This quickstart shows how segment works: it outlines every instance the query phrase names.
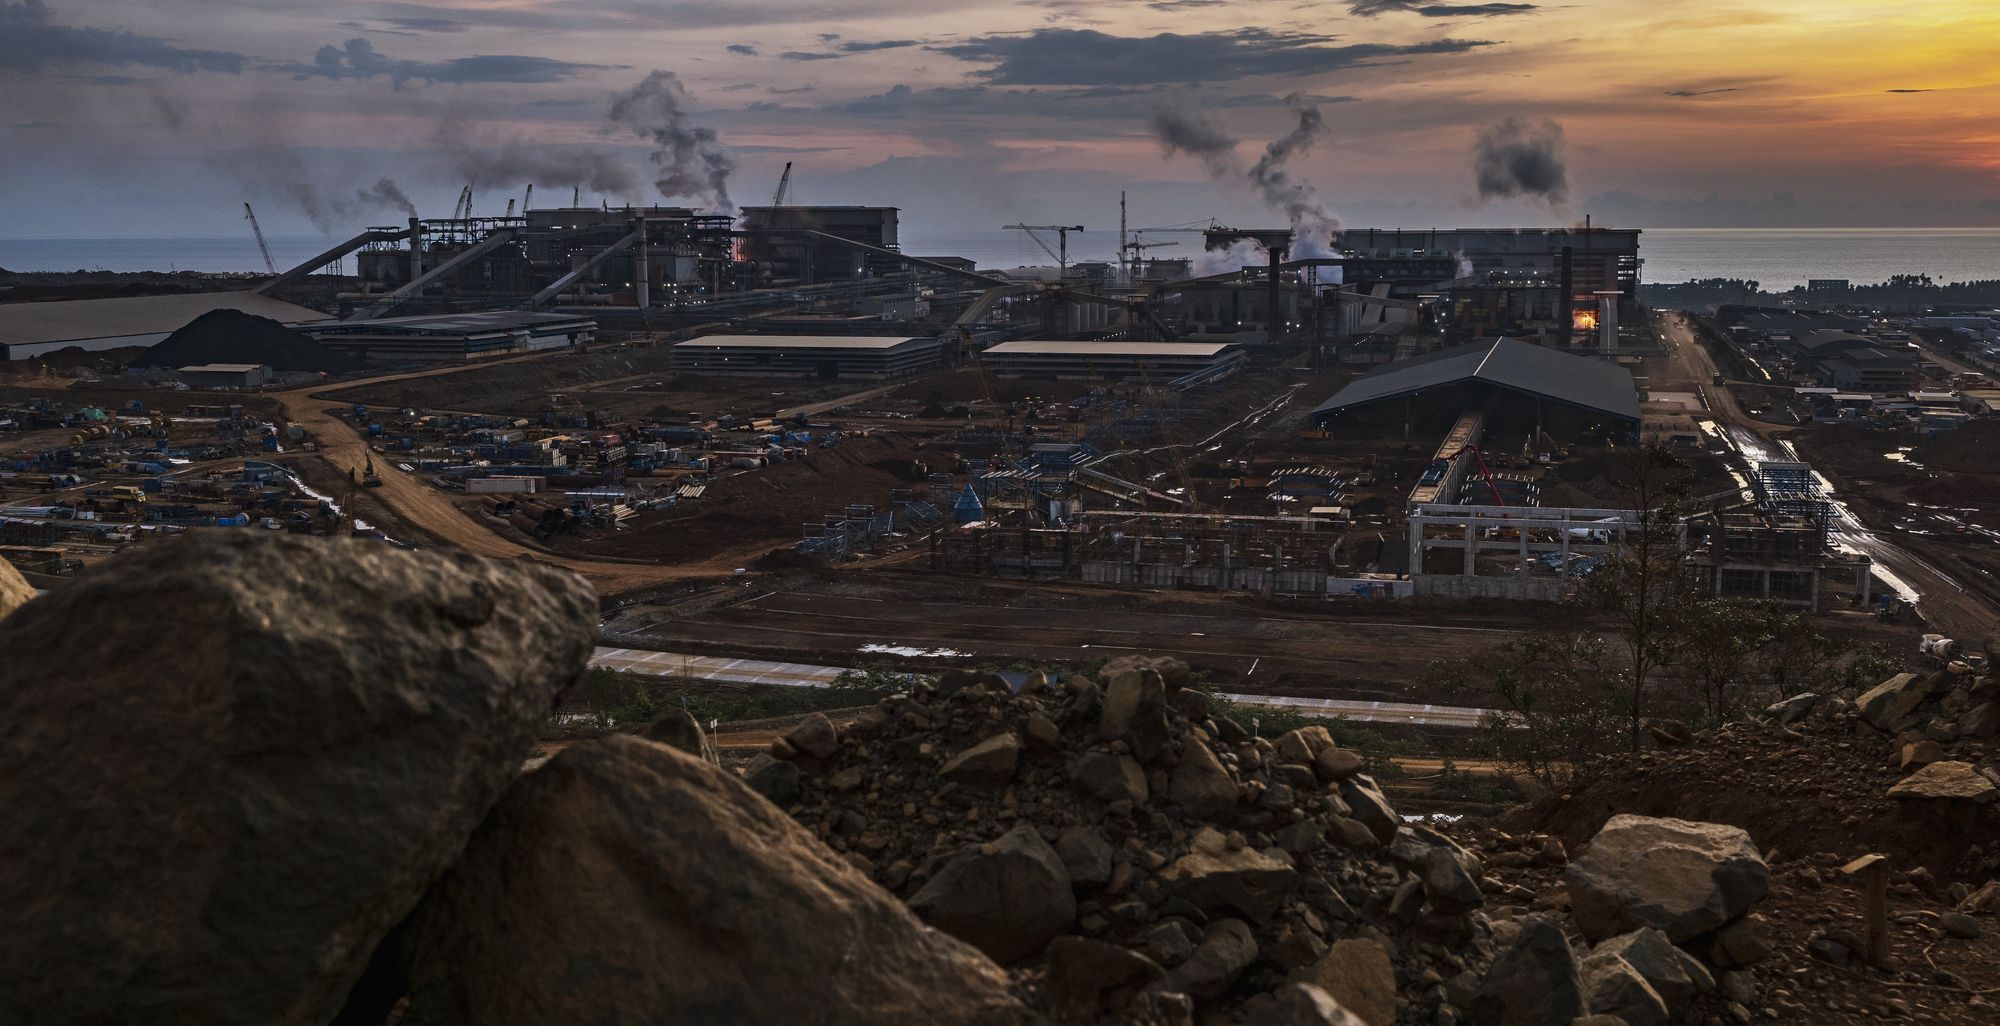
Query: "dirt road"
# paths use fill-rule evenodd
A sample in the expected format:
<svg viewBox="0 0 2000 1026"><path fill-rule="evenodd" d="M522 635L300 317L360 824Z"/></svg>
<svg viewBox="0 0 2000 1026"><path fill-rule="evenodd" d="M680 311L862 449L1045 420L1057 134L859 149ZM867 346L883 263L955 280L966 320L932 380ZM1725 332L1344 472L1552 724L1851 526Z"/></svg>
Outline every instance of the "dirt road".
<svg viewBox="0 0 2000 1026"><path fill-rule="evenodd" d="M1893 527L1864 525L1844 506L1837 506L1838 521L1833 528L1834 541L1868 555L1876 565L1877 576L1916 596L1918 607L1928 621L1957 637L1978 639L1992 632L2000 619L2000 610L1939 566L1893 541ZM1734 445L1748 462L1767 460L1788 461L1800 458L1782 438L1782 427L1748 417L1729 386L1702 385L1711 410L1729 434ZM1661 333L1676 360L1694 382L1712 382L1717 366L1685 314L1663 313L1660 322Z"/></svg>

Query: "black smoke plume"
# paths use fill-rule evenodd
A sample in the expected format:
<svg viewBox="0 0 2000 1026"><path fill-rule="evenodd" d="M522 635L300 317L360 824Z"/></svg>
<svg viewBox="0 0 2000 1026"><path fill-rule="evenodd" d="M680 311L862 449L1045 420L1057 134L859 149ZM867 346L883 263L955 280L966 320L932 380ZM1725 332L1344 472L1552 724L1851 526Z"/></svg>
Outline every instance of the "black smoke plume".
<svg viewBox="0 0 2000 1026"><path fill-rule="evenodd" d="M395 209L411 217L417 216L417 208L404 191L390 178L382 177L374 186L357 191L357 198L364 205Z"/></svg>
<svg viewBox="0 0 2000 1026"><path fill-rule="evenodd" d="M1569 193L1565 134L1561 125L1552 119L1532 120L1511 116L1482 130L1474 146L1472 164L1481 201L1519 197L1541 202L1555 209L1567 205Z"/></svg>

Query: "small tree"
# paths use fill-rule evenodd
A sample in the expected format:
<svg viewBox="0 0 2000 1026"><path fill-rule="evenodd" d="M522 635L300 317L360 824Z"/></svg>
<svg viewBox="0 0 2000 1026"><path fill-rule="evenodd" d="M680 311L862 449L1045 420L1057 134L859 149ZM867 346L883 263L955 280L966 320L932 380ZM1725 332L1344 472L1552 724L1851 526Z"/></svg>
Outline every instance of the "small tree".
<svg viewBox="0 0 2000 1026"><path fill-rule="evenodd" d="M1483 723L1488 748L1499 758L1520 767L1551 786L1568 777L1578 765L1619 746L1622 702L1616 685L1616 657L1604 639L1587 632L1536 632L1510 640L1477 657L1432 666L1429 682L1448 693L1478 694L1482 701L1497 701L1503 710Z"/></svg>
<svg viewBox="0 0 2000 1026"><path fill-rule="evenodd" d="M1576 602L1606 625L1624 645L1625 662L1615 680L1628 718L1628 744L1637 750L1652 697L1651 688L1656 671L1673 664L1682 653L1686 635L1679 625L1702 594L1699 577L1683 556L1684 519L1688 504L1690 472L1682 458L1666 445L1650 445L1620 455L1612 481L1624 495L1637 520L1621 543L1584 577Z"/></svg>

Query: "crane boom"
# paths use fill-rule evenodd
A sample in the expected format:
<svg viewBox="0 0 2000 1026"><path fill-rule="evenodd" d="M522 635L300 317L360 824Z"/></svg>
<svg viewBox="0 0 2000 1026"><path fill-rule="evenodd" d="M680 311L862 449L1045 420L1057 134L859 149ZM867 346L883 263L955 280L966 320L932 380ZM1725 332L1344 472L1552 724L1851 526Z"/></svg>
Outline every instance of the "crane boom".
<svg viewBox="0 0 2000 1026"><path fill-rule="evenodd" d="M246 219L249 221L263 260L269 273L275 275L277 271L270 251L250 204L245 202Z"/></svg>
<svg viewBox="0 0 2000 1026"><path fill-rule="evenodd" d="M1047 252L1049 248L1036 232L1053 231L1059 234L1059 250L1049 254L1057 258L1060 272L1065 275L1067 270L1067 234L1073 231L1081 233L1085 230L1083 225L1041 225L1012 224L1003 226L1003 230L1019 230L1024 232Z"/></svg>
<svg viewBox="0 0 2000 1026"><path fill-rule="evenodd" d="M785 165L774 193L771 205L775 207L785 206L789 198L793 163L789 161Z"/></svg>

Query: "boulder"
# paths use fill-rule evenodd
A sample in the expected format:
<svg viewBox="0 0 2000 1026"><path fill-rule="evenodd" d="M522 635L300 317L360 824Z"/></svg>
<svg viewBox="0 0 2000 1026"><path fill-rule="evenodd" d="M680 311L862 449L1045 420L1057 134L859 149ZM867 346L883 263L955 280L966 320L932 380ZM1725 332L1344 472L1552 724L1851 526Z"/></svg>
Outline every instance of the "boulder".
<svg viewBox="0 0 2000 1026"><path fill-rule="evenodd" d="M1335 742L1325 727L1316 725L1294 729L1279 737L1276 742L1278 755L1281 761L1312 766L1319 752L1326 749L1335 747Z"/></svg>
<svg viewBox="0 0 2000 1026"><path fill-rule="evenodd" d="M1103 666L1100 672L1105 677L1115 676L1128 670L1151 670L1161 678L1164 687L1169 696L1185 687L1190 677L1190 668L1186 662L1176 657L1128 655L1112 659Z"/></svg>
<svg viewBox="0 0 2000 1026"><path fill-rule="evenodd" d="M1811 693L1804 693L1780 700L1764 709L1764 715L1774 720L1780 725L1789 725L1807 717L1816 709L1821 700L1821 696Z"/></svg>
<svg viewBox="0 0 2000 1026"><path fill-rule="evenodd" d="M1856 710L1863 720L1880 730L1893 732L1897 724L1912 714L1930 693L1930 682L1928 677L1912 673L1902 673L1892 677L1859 696L1855 701Z"/></svg>
<svg viewBox="0 0 2000 1026"><path fill-rule="evenodd" d="M1497 958L1465 1006L1471 1022L1483 1026L1568 1026L1586 1012L1577 961L1561 928L1543 916L1533 915L1523 918L1512 941Z"/></svg>
<svg viewBox="0 0 2000 1026"><path fill-rule="evenodd" d="M1128 667L1105 675L1106 682L1104 702L1098 718L1099 736L1106 741L1124 741L1133 757L1142 763L1150 763L1165 750L1171 737L1164 686L1160 674L1148 668Z"/></svg>
<svg viewBox="0 0 2000 1026"><path fill-rule="evenodd" d="M582 679L595 634L597 600L575 575L527 562L497 562L440 550L416 553L364 542L219 531L187 534L142 545L0 619L0 701L9 740L0 750L0 817L9 850L0 863L0 904L10 916L0 947L0 1022L324 1023L332 1018L382 938L411 910L518 774L560 692Z"/></svg>
<svg viewBox="0 0 2000 1026"><path fill-rule="evenodd" d="M1087 797L1106 803L1123 800L1139 804L1145 801L1149 793L1146 772L1132 756L1103 751L1084 752L1069 768L1070 781L1077 791Z"/></svg>
<svg viewBox="0 0 2000 1026"><path fill-rule="evenodd" d="M1247 847L1231 849L1224 835L1206 827L1194 837L1189 853L1174 861L1161 875L1174 893L1209 915L1240 915L1259 923L1267 922L1297 889L1298 876L1290 863Z"/></svg>
<svg viewBox="0 0 2000 1026"><path fill-rule="evenodd" d="M744 770L744 780L749 786L766 799L781 806L789 804L798 798L801 790L801 771L793 763L777 759L766 753L760 753L752 758Z"/></svg>
<svg viewBox="0 0 2000 1026"><path fill-rule="evenodd" d="M1954 725L1954 730L1958 737L1969 737L1981 739L1990 739L2000 734L2000 702L1990 701L1971 707L1958 718Z"/></svg>
<svg viewBox="0 0 2000 1026"><path fill-rule="evenodd" d="M719 763L718 755L699 723L691 713L683 709L669 713L648 726L641 736L668 745L711 763Z"/></svg>
<svg viewBox="0 0 2000 1026"><path fill-rule="evenodd" d="M1581 961L1579 975L1588 1009L1594 1014L1614 1015L1630 1026L1664 1026L1673 1016L1665 1000L1631 964L1617 955L1593 953Z"/></svg>
<svg viewBox="0 0 2000 1026"><path fill-rule="evenodd" d="M1069 877L1059 856L1031 825L1021 824L993 841L962 851L908 899L911 910L926 922L968 942L1002 963L1020 962L1040 955L1050 940L1074 922L1077 911Z"/></svg>
<svg viewBox="0 0 2000 1026"><path fill-rule="evenodd" d="M1365 765L1365 760L1359 753L1336 747L1330 746L1320 750L1314 757L1313 768L1319 779L1325 782L1339 781L1356 773Z"/></svg>
<svg viewBox="0 0 2000 1026"><path fill-rule="evenodd" d="M1945 752L1937 741L1928 739L1909 743L1903 746L1898 757L1899 768L1906 773L1945 760Z"/></svg>
<svg viewBox="0 0 2000 1026"><path fill-rule="evenodd" d="M1363 1020L1323 989L1309 984L1289 983L1273 991L1271 1012L1257 1020L1267 1026L1369 1026Z"/></svg>
<svg viewBox="0 0 2000 1026"><path fill-rule="evenodd" d="M2000 913L2000 881L1990 880L1975 889L1957 904L1956 911L1968 913Z"/></svg>
<svg viewBox="0 0 2000 1026"><path fill-rule="evenodd" d="M1198 999L1211 999L1223 994L1258 956L1258 949L1251 928L1239 919L1222 919L1211 923L1205 929L1203 939L1191 956L1172 971L1162 986L1166 989L1190 995Z"/></svg>
<svg viewBox="0 0 2000 1026"><path fill-rule="evenodd" d="M1725 825L1621 814L1610 819L1581 856L1570 863L1565 873L1575 919L1584 935L1595 942L1643 927L1659 928L1676 944L1718 929L1745 913L1769 891L1769 870L1743 829Z"/></svg>
<svg viewBox="0 0 2000 1026"><path fill-rule="evenodd" d="M1963 761L1950 760L1931 763L1888 788L1887 796L1899 799L1929 799L1992 802L2000 790L1971 764Z"/></svg>
<svg viewBox="0 0 2000 1026"><path fill-rule="evenodd" d="M1620 959L1632 968L1663 1001L1670 1016L1679 1016L1700 992L1713 986L1712 979L1708 988L1701 987L1689 972L1691 960L1675 947L1661 930L1645 928L1607 939L1595 946L1582 961L1586 977L1593 962L1613 958ZM1615 1009L1601 1009L1593 1001L1592 1010L1617 1013Z"/></svg>
<svg viewBox="0 0 2000 1026"><path fill-rule="evenodd" d="M1048 945L1045 984L1052 1012L1061 1019L1090 1022L1118 1013L1141 991L1164 978L1166 972L1149 958L1120 946L1078 936L1058 936Z"/></svg>
<svg viewBox="0 0 2000 1026"><path fill-rule="evenodd" d="M1023 746L1021 740L1012 733L1001 733L964 750L945 763L938 771L940 777L969 786L996 789L1004 787L1012 781Z"/></svg>
<svg viewBox="0 0 2000 1026"><path fill-rule="evenodd" d="M1947 935L1955 938L1968 940L1977 939L1983 934L1983 927L1972 915L1956 911L1946 911L1938 917L1938 928Z"/></svg>
<svg viewBox="0 0 2000 1026"><path fill-rule="evenodd" d="M1738 969L1758 964L1770 958L1774 951L1758 916L1753 915L1736 920L1716 932L1708 943L1708 962L1722 969Z"/></svg>
<svg viewBox="0 0 2000 1026"><path fill-rule="evenodd" d="M1313 965L1291 972L1287 978L1293 982L1312 985L1326 992L1368 1026L1392 1026L1396 1017L1398 1002L1394 968L1387 953L1380 945L1366 939L1344 939L1337 942Z"/></svg>
<svg viewBox="0 0 2000 1026"><path fill-rule="evenodd" d="M1382 845L1391 842L1401 825L1401 820L1372 778L1366 775L1356 774L1341 781L1340 792L1343 800L1352 810L1351 818L1362 823Z"/></svg>
<svg viewBox="0 0 2000 1026"><path fill-rule="evenodd" d="M729 774L663 745L616 735L570 747L514 786L398 935L393 954L409 985L404 1026L476 1023L492 1026L627 1022L804 1023L850 1026L888 1022L997 1023L1030 1021L1009 993L1006 973L972 947L921 924L900 903Z"/></svg>
<svg viewBox="0 0 2000 1026"><path fill-rule="evenodd" d="M1114 864L1114 850L1098 829L1084 824L1063 829L1058 836L1055 849L1073 884L1088 886L1103 886L1111 880Z"/></svg>
<svg viewBox="0 0 2000 1026"><path fill-rule="evenodd" d="M1220 820L1232 813L1239 799L1239 786L1205 743L1192 738L1185 746L1180 762L1172 770L1168 792L1171 800L1193 818L1201 820Z"/></svg>
<svg viewBox="0 0 2000 1026"><path fill-rule="evenodd" d="M816 712L807 716L781 738L792 751L814 760L829 760L839 749L838 731L826 715Z"/></svg>
<svg viewBox="0 0 2000 1026"><path fill-rule="evenodd" d="M35 597L37 593L36 589L25 580L11 562L0 557L0 619L5 617Z"/></svg>

